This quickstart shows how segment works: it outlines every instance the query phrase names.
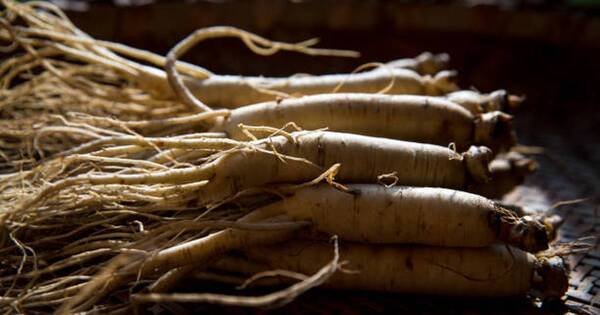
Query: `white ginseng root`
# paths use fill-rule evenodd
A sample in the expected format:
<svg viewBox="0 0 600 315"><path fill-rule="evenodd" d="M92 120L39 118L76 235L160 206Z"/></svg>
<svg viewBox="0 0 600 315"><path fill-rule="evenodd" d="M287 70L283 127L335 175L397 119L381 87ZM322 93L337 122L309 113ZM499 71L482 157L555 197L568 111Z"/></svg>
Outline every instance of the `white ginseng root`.
<svg viewBox="0 0 600 315"><path fill-rule="evenodd" d="M512 116L499 112L491 112L475 116L459 105L444 99L420 96L400 95L395 96L387 95L348 93L350 94L324 94L284 100L277 102L269 102L252 105L233 110L228 116L218 118L212 131L227 133L229 137L236 139L248 139L238 125L246 125L280 127L291 121L308 130L326 128L332 131L345 132L410 141L435 144L446 146L454 142L461 151L472 145L486 145L496 152L510 148L515 142L515 136L511 124Z"/></svg>
<svg viewBox="0 0 600 315"><path fill-rule="evenodd" d="M336 177L340 182L359 183L375 183L379 181L380 175L393 173L399 185L442 187L467 190L470 186L489 181L488 164L491 158L491 151L485 147L473 147L461 154L440 146L340 133L319 131L293 133L288 136L279 136L256 141L249 145L221 152L214 160L203 164L165 170L123 174L106 172L100 173L87 173L65 177L48 184L44 184L37 193L27 197L12 210L7 210L3 217L22 210L28 209L63 189L80 185L146 185L161 184L178 185L200 181L207 181L205 185L197 189L197 201L199 205L217 203L243 190L278 183L303 183L316 178L329 168L339 163L343 165Z"/></svg>
<svg viewBox="0 0 600 315"><path fill-rule="evenodd" d="M340 259L348 262L343 268L356 272L334 274L324 285L329 288L434 295L483 297L522 296L529 294L545 299L558 299L563 296L568 288L568 268L560 257L539 257L512 247L503 245L495 245L483 248L452 248L399 245L371 245L347 242L340 244ZM330 249L326 244L306 241L291 241L275 245L251 248L245 251L250 259L267 265L268 269L281 269L308 274L314 272L330 258Z"/></svg>
<svg viewBox="0 0 600 315"><path fill-rule="evenodd" d="M338 235L340 239L368 243L422 244L449 247L485 247L497 242L506 243L529 252L537 252L548 248L548 233L543 222L527 217L519 217L490 200L474 194L443 188L415 187L387 187L375 184L355 184L347 185L348 191L342 191L325 184L301 189L280 201L265 206L260 210L284 214L296 220L312 221L314 230L330 235Z"/></svg>
<svg viewBox="0 0 600 315"><path fill-rule="evenodd" d="M457 90L453 72L441 71L448 59L446 55L421 54L415 58L396 60L374 70L355 74L342 74L281 78L245 77L214 74L204 68L175 60L194 45L208 39L224 37L235 37L240 39L254 52L261 55L271 55L282 50L289 50L311 55L320 55L344 57L358 57L354 51L311 48L318 41L314 39L294 44L272 41L233 27L213 27L197 30L174 47L166 58L150 52L120 44L95 39L76 28L58 8L47 5L60 14L46 15L33 6L8 0L3 0L4 5L10 13L21 17L27 26L9 25L21 43L41 51L44 60L54 60L62 55L86 64L99 65L108 69L119 71L121 76L153 96L167 98L174 96L170 84L175 90L175 94L179 96L189 93L200 99L200 103L192 101L188 96L182 96L186 103L193 103L197 110L211 110L208 106L198 105L202 103L210 106L235 107L274 99L277 94L310 94L331 92L342 84L347 91L360 92L378 92L390 85L389 93L440 95ZM182 92L179 87L183 82L190 87L191 92ZM37 63L35 58L14 63L19 64ZM10 34L0 32L0 38L11 40ZM35 23L39 19L49 20L54 23ZM184 73L185 77L179 76L178 71Z"/></svg>

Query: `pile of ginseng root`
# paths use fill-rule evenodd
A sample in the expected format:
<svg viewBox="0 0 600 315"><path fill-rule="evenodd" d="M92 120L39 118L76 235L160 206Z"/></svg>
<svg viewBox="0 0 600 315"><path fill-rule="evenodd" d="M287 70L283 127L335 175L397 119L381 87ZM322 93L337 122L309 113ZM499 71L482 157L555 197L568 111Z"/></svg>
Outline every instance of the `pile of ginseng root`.
<svg viewBox="0 0 600 315"><path fill-rule="evenodd" d="M0 65L0 308L3 313L130 313L157 302L208 303L255 307L280 307L313 287L420 294L480 297L527 296L533 300L560 300L568 286L568 268L561 257L585 249L581 244L552 244L559 220L494 201L514 188L537 167L533 160L510 149L517 145L510 115L522 100L501 90L487 94L458 88L454 82L455 72L446 70L448 55L424 53L414 58L362 65L354 73L276 78L220 75L177 59L199 41L219 37L239 37L254 53L267 56L284 50L313 55L356 58L357 52L314 48L315 39L293 44L272 41L233 27L214 27L198 30L175 46L166 57L113 42L94 39L73 25L61 10L49 3L2 0L0 41L5 58ZM231 286L231 294L206 291L190 290L189 283L216 283ZM265 295L255 296L255 287L266 288Z"/></svg>

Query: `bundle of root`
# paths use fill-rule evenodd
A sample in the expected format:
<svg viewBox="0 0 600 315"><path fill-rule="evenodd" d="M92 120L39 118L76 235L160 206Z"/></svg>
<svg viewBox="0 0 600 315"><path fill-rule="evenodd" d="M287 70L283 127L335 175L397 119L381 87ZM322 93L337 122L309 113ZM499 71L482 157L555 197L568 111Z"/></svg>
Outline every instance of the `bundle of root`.
<svg viewBox="0 0 600 315"><path fill-rule="evenodd" d="M534 252L548 248L551 232L543 222L519 215L483 197L447 188L401 187L395 185L448 187L465 190L487 183L494 174L489 172L490 149L473 147L462 155L442 146L322 131L299 132L247 142L218 138L113 138L114 142L89 143L77 153L53 159L31 170L4 177L1 194L6 207L1 218L8 231L3 252L14 261L13 267L5 269L4 282L24 285L33 279L40 285L12 291L15 295L6 301L8 306L40 311L61 304L68 311L84 311L99 305L127 309L132 306L110 300L111 293L136 287L138 292L169 289L166 283L178 281L159 276L205 267L215 258L232 250L244 250L279 240L310 237L318 239L334 234L344 241L378 244L419 244L446 247L485 247L499 242ZM167 159L155 149L179 150ZM46 301L46 287L60 281L54 288ZM132 301L147 301L137 294ZM53 234L40 239L40 232ZM87 267L73 269L74 264Z"/></svg>
<svg viewBox="0 0 600 315"><path fill-rule="evenodd" d="M211 129L233 129L237 127L233 122L257 125L253 116L246 111L232 113L232 123L223 125L208 118L196 119L194 125L184 126L184 120L165 130L149 122L192 115L212 110L209 106L232 108L255 103L322 93L370 93L435 95L444 100L465 108L474 116L497 110L510 109L521 101L501 90L487 95L469 91L445 94L459 89L450 80L456 73L443 70L448 62L447 55L422 54L414 58L401 59L386 63L373 63L359 68L377 67L373 70L358 73L280 78L226 76L214 74L203 68L174 60L200 40L221 37L235 37L240 39L256 54L269 55L284 49L312 55L347 57L357 56L357 52L314 48L315 40L292 44L271 41L239 29L228 27L217 27L200 30L177 45L167 57L115 43L94 39L73 25L60 9L48 3L33 2L21 3L8 0L2 2L6 8L1 25L0 38L10 42L14 56L4 61L0 68L2 92L0 102L0 130L9 130L17 123L20 131L0 134L4 169L28 167L43 158L89 140L94 134L72 136L67 128L44 129L48 124L63 127L69 124L48 115L66 115L74 112L131 122L148 121L143 128L139 123L134 130L144 136L171 135L178 133L202 132ZM479 143L503 150L512 144L510 128L495 126L508 124L509 116L496 114L480 119L463 112L432 114L441 110L435 104L432 110L425 112L438 123L465 124L457 130L464 130L456 142ZM309 111L332 109L342 111L338 114L331 112L331 116L345 116L343 101L312 105L313 101L308 99L290 106L287 122L301 120L293 109L304 102ZM428 141L430 135L420 133L409 130L386 129L367 135L378 135L412 141ZM406 112L424 100L400 100L382 101L401 104L389 108L385 112ZM370 117L349 113L369 125L385 120L395 121L398 115L388 118L384 112ZM315 120L303 128L311 129L329 127L336 131L347 131L346 127L329 125L332 120ZM473 120L490 121L477 135L464 133L473 128ZM34 148L33 141L41 131L48 144L41 148ZM500 128L497 136L503 140L473 138ZM281 119L264 121L264 125L281 127ZM354 111L358 113L363 101L357 99ZM435 143L446 145L447 138L434 139ZM123 132L124 123L113 130ZM405 117L393 125L401 126ZM349 132L365 133L360 128ZM426 103L440 103L429 98ZM101 122L91 120L92 127ZM60 142L57 137L69 139ZM455 127L449 125L446 132Z"/></svg>
<svg viewBox="0 0 600 315"><path fill-rule="evenodd" d="M198 30L176 45L166 56L93 38L74 26L60 9L50 3L1 0L0 40L9 44L1 49L11 54L0 66L0 311L26 313L130 313L148 303L191 302L257 307L280 307L313 287L459 296L505 296L524 295L543 300L561 299L567 289L568 269L561 257L588 249L579 243L555 249L552 245L560 220L524 214L519 208L494 201L520 184L537 167L533 159L510 151L517 142L510 114L524 100L501 89L488 94L459 89L454 80L457 71L447 70L448 55L424 53L414 58L364 64L351 73L278 78L220 75L178 59L199 41L220 37L238 37L255 53L266 56L285 50L319 56L357 57L354 51L313 48L316 39L293 44L272 41L233 27L214 27ZM273 276L283 279L284 288L262 296L177 293L190 277L246 285L272 285Z"/></svg>

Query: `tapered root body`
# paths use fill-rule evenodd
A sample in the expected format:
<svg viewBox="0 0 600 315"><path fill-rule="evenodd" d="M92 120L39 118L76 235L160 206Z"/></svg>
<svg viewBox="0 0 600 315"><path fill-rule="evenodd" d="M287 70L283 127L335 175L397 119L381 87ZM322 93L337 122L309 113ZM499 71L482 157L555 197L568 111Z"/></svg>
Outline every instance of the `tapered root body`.
<svg viewBox="0 0 600 315"><path fill-rule="evenodd" d="M358 271L351 273L338 272L326 282L325 286L338 289L365 290L417 294L484 297L517 296L533 293L543 298L561 297L566 291L566 282L568 278L564 264L558 263L551 265L523 251L501 245L496 245L484 248L447 248L419 246L366 245L346 242L340 245L340 259L348 262L344 269ZM290 242L279 245L256 248L247 251L247 255L254 260L268 265L269 269L284 269L309 274L327 262L330 255L330 249L326 244L310 242ZM544 281L550 281L561 286L550 287Z"/></svg>
<svg viewBox="0 0 600 315"><path fill-rule="evenodd" d="M523 218L519 219L509 211L500 208L490 200L470 193L441 188L399 187L387 187L375 184L356 184L346 186L350 189L346 193L326 185L305 188L281 201L266 206L267 209L276 209L297 220L308 220L313 222L313 228L328 235L336 235L345 240L372 243L421 244L451 247L481 247L488 246L496 242L504 242L528 251L537 251L548 248L548 240L544 224L538 221Z"/></svg>
<svg viewBox="0 0 600 315"><path fill-rule="evenodd" d="M464 190L472 184L488 181L489 173L485 171L492 152L482 148L470 150L471 154L465 153L461 155L445 147L440 146L333 132L301 132L292 134L296 141L280 136L257 142L267 150L243 149L227 153L204 168L213 175L210 179L210 184L200 191L199 200L206 202L220 200L224 197L247 188L276 183L300 183L314 179L326 169L338 163L342 165L336 177L340 182L351 183L377 183L379 175L394 173L399 185L444 187ZM279 154L297 158L283 161L276 155L268 151L272 145Z"/></svg>
<svg viewBox="0 0 600 315"><path fill-rule="evenodd" d="M239 129L238 124L280 127L292 121L306 130L317 129L326 127L333 131L345 132L446 146L454 142L461 151L473 144L505 149L513 145L514 141L511 127L508 123L510 116L498 113L475 116L461 106L443 99L422 96L357 94L328 94L309 96L296 99L286 99L279 102L269 102L247 106L232 111L229 117L220 119L212 131L225 132L234 139L247 139L246 135Z"/></svg>
<svg viewBox="0 0 600 315"><path fill-rule="evenodd" d="M204 80L189 80L187 84L194 95L207 104L220 107L235 108L250 104L273 100L274 96L260 91L259 89L268 89L292 95L309 95L327 93L331 93L342 83L341 91L345 92L366 93L376 93L385 89L388 85L393 84L386 94L442 95L459 89L454 82L456 74L451 71L442 71L433 76L422 76L412 70L390 67L385 67L380 69L354 74L339 74L285 78L271 78L228 76L212 76Z"/></svg>

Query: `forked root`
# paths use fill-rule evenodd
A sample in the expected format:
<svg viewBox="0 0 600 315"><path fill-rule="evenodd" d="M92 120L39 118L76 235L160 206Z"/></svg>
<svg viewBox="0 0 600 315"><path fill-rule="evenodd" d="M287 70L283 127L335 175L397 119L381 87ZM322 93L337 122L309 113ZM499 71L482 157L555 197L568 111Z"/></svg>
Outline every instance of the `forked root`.
<svg viewBox="0 0 600 315"><path fill-rule="evenodd" d="M295 51L310 55L319 55L345 57L357 57L360 55L356 52L343 50L321 49L309 48L317 42L313 40L303 42L296 44L291 44L280 42L275 42L261 37L246 31L232 27L211 27L197 30L173 47L167 54L165 68L170 85L180 100L194 108L196 108L202 112L211 110L211 108L203 103L193 95L185 85L175 66L177 58L189 50L194 45L206 39L218 37L238 37L254 52L261 55L271 55L281 50Z"/></svg>
<svg viewBox="0 0 600 315"><path fill-rule="evenodd" d="M339 268L339 250L337 237L334 237L334 256L332 260L311 276L285 289L259 297L235 296L231 295L211 294L176 293L164 294L155 293L145 294L134 294L131 298L134 303L186 302L187 303L207 303L234 306L270 308L280 307L293 301L296 297L312 288L319 286L329 279Z"/></svg>

